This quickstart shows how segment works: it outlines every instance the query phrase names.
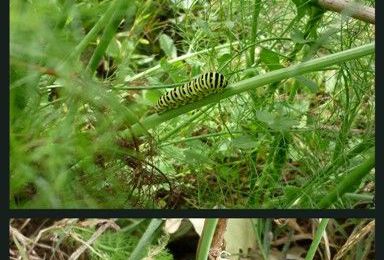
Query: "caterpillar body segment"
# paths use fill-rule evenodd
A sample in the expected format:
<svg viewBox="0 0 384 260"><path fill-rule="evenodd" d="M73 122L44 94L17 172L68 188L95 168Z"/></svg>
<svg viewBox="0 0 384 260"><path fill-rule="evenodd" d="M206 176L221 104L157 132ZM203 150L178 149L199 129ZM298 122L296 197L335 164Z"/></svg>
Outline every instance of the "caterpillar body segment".
<svg viewBox="0 0 384 260"><path fill-rule="evenodd" d="M209 72L203 74L187 83L183 85L166 92L165 94L160 97L155 107L156 112L159 113L163 112L171 108L173 108L193 102L213 93L220 91L226 87L228 83L224 76L222 74L215 72Z"/></svg>

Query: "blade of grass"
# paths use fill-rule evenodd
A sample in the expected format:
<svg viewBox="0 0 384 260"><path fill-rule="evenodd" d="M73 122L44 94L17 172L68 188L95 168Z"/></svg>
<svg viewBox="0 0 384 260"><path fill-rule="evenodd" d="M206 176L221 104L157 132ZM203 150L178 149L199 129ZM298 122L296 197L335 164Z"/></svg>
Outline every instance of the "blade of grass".
<svg viewBox="0 0 384 260"><path fill-rule="evenodd" d="M261 8L261 0L255 0L254 3L254 8L252 25L251 38L251 44L253 44L249 51L250 51L250 60L251 66L255 61L255 54L256 44L255 46L257 31L258 23L258 19Z"/></svg>
<svg viewBox="0 0 384 260"><path fill-rule="evenodd" d="M322 219L317 229L313 240L307 254L305 258L305 260L312 260L315 254L322 237L327 225L329 221L329 219Z"/></svg>
<svg viewBox="0 0 384 260"><path fill-rule="evenodd" d="M258 248L259 247L261 255L264 260L268 260L268 256L263 245L261 235L262 237L262 228L264 225L264 219L258 218L260 219L252 219L253 227L255 232L257 244Z"/></svg>
<svg viewBox="0 0 384 260"><path fill-rule="evenodd" d="M309 198L304 194L309 194L311 190L316 189L316 185L321 185L324 181L324 179L328 179L336 174L337 170L344 166L348 164L352 159L360 154L362 154L370 149L374 146L374 140L369 139L363 141L350 150L344 158L340 157L335 161L331 161L324 169L320 169L315 175L316 177L311 180L302 187L302 193L296 195L294 194L287 196L287 202L285 207L289 208L297 204L298 207L304 208L309 207Z"/></svg>
<svg viewBox="0 0 384 260"><path fill-rule="evenodd" d="M207 260L213 236L216 229L216 226L218 222L217 218L213 219L206 219L204 225L201 237L199 241L199 243L196 256L197 255L196 259L199 260Z"/></svg>
<svg viewBox="0 0 384 260"><path fill-rule="evenodd" d="M244 133L240 131L238 132L233 132L229 133L227 132L223 132L208 134L196 136L179 139L160 144L159 147L162 147L174 144L182 143L200 139L205 138L215 137L220 136L230 136L231 134L234 135L241 135Z"/></svg>
<svg viewBox="0 0 384 260"><path fill-rule="evenodd" d="M159 143L161 143L165 141L171 137L175 134L180 132L184 127L190 126L193 121L198 118L202 115L206 113L213 105L211 105L206 108L203 109L197 113L188 120L184 122L177 127L173 130L169 132L164 136L160 138Z"/></svg>
<svg viewBox="0 0 384 260"><path fill-rule="evenodd" d="M90 43L92 41L96 39L97 35L104 27L108 20L109 21L110 21L116 9L116 5L119 3L116 0L115 4L111 4L110 6L104 14L97 22L88 33L75 48L74 50L68 58L67 60L71 60L75 58L78 58L79 56L85 49Z"/></svg>
<svg viewBox="0 0 384 260"><path fill-rule="evenodd" d="M371 170L375 165L375 157L373 151L368 158L360 165L352 170L347 174L345 176L333 190L321 200L319 204L319 208L327 208L333 204L337 199L337 198L341 196L347 192L352 188L361 183L362 178L366 176Z"/></svg>
<svg viewBox="0 0 384 260"><path fill-rule="evenodd" d="M147 246L150 245L151 242L153 238L153 236L156 231L162 223L162 219L152 219L146 230L139 241L132 253L129 259L130 260L138 260L142 259L144 254L145 254Z"/></svg>
<svg viewBox="0 0 384 260"><path fill-rule="evenodd" d="M269 235L271 231L272 227L272 221L269 217L268 220L267 218L264 225L263 238L263 249L265 256L267 256L269 255L270 247L270 237Z"/></svg>
<svg viewBox="0 0 384 260"><path fill-rule="evenodd" d="M128 8L128 6L131 10L130 15L133 15L135 8L133 1L121 0L117 0L114 6L114 10L111 14L109 22L106 26L103 34L98 45L95 50L91 58L87 67L87 71L94 72L107 48L109 44L113 38L120 22L124 16Z"/></svg>

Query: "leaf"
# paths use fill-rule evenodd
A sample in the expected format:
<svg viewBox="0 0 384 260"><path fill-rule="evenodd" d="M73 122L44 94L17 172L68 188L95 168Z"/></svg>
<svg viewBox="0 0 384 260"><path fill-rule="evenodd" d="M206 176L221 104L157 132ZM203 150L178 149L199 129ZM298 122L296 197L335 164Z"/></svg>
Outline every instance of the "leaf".
<svg viewBox="0 0 384 260"><path fill-rule="evenodd" d="M229 181L233 180L236 181L238 180L238 173L235 171L233 171L233 168L228 167L224 165L220 165L222 166L217 167L218 175L223 179Z"/></svg>
<svg viewBox="0 0 384 260"><path fill-rule="evenodd" d="M193 6L194 2L193 0L172 0L170 1L174 3L173 4L179 8L185 9L185 10L189 9Z"/></svg>
<svg viewBox="0 0 384 260"><path fill-rule="evenodd" d="M248 135L243 135L245 136L241 136L232 140L232 143L234 147L244 149L250 149L255 148L257 144L257 140L255 137Z"/></svg>
<svg viewBox="0 0 384 260"><path fill-rule="evenodd" d="M144 100L150 101L149 102L152 104L156 103L160 96L161 96L161 92L158 90L154 90L156 91L151 90L147 91L148 90L144 91L143 92Z"/></svg>
<svg viewBox="0 0 384 260"><path fill-rule="evenodd" d="M306 13L307 10L309 10L311 2L312 1L306 0L292 0L292 1L295 5L297 10L297 14L296 18L299 19L303 17Z"/></svg>
<svg viewBox="0 0 384 260"><path fill-rule="evenodd" d="M106 51L106 53L107 55L112 57L117 58L120 56L120 47L121 45L119 41L117 40L112 40L109 45Z"/></svg>
<svg viewBox="0 0 384 260"><path fill-rule="evenodd" d="M235 27L235 23L233 21L229 20L228 20L224 22L225 26L230 30L231 30Z"/></svg>
<svg viewBox="0 0 384 260"><path fill-rule="evenodd" d="M132 58L137 58L137 64L142 65L144 65L153 61L154 60L154 56L141 55L139 56L132 56Z"/></svg>
<svg viewBox="0 0 384 260"><path fill-rule="evenodd" d="M184 151L185 161L191 164L198 164L209 163L211 162L209 158L203 154L196 153L196 152L191 149Z"/></svg>
<svg viewBox="0 0 384 260"><path fill-rule="evenodd" d="M280 64L279 56L274 52L264 48L261 51L260 55L260 59L270 70L274 70L279 69L284 67Z"/></svg>
<svg viewBox="0 0 384 260"><path fill-rule="evenodd" d="M229 53L225 53L219 57L218 60L219 65L224 65L224 64L232 59L232 55Z"/></svg>
<svg viewBox="0 0 384 260"><path fill-rule="evenodd" d="M259 74L258 71L253 68L247 68L249 69L245 69L240 75L240 77L242 80L257 76Z"/></svg>
<svg viewBox="0 0 384 260"><path fill-rule="evenodd" d="M173 41L169 36L165 34L161 34L159 40L160 44L160 48L163 50L167 57L172 58L176 58L177 56L177 51Z"/></svg>
<svg viewBox="0 0 384 260"><path fill-rule="evenodd" d="M301 187L297 187L292 185L286 185L284 188L285 197L287 200L288 201L298 197L299 196L303 193L303 191Z"/></svg>
<svg viewBox="0 0 384 260"><path fill-rule="evenodd" d="M260 121L265 123L272 129L280 131L283 131L288 129L295 125L300 124L297 120L290 117L284 115L280 113L275 115L270 112L266 111L257 111L256 114L256 118Z"/></svg>
<svg viewBox="0 0 384 260"><path fill-rule="evenodd" d="M294 78L300 83L300 85L307 87L312 93L316 93L319 89L319 88L316 82L303 76L298 76Z"/></svg>
<svg viewBox="0 0 384 260"><path fill-rule="evenodd" d="M198 25L199 29L201 29L204 33L208 34L212 33L211 32L208 22L199 18L197 18L196 24Z"/></svg>
<svg viewBox="0 0 384 260"><path fill-rule="evenodd" d="M267 111L257 111L256 113L256 117L259 121L269 124L275 120L275 116L271 113Z"/></svg>
<svg viewBox="0 0 384 260"><path fill-rule="evenodd" d="M285 117L277 117L273 123L271 124L270 125L271 128L275 130L282 131L287 130L294 126L299 124L299 122L295 119L289 117L283 116Z"/></svg>
<svg viewBox="0 0 384 260"><path fill-rule="evenodd" d="M180 61L174 63L170 63L164 58L163 57L160 61L160 66L164 71L164 72L168 73L173 82L178 83L180 83L186 80L188 80L182 75L185 75L185 72L183 72L183 68L184 66L182 62Z"/></svg>
<svg viewBox="0 0 384 260"><path fill-rule="evenodd" d="M294 43L303 44L307 43L312 42L312 40L304 39L304 33L297 29L296 30L295 28L291 34L291 39L292 39Z"/></svg>

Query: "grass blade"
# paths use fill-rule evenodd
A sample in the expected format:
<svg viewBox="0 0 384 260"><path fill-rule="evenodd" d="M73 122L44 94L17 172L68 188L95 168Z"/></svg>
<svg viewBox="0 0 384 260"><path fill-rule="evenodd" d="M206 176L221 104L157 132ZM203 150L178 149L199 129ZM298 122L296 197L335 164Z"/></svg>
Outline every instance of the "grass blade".
<svg viewBox="0 0 384 260"><path fill-rule="evenodd" d="M146 251L147 246L151 243L154 234L159 227L162 223L162 219L152 219L146 230L142 236L139 242L132 253L129 259L130 260L141 260Z"/></svg>
<svg viewBox="0 0 384 260"><path fill-rule="evenodd" d="M317 230L314 238L311 245L305 258L305 260L312 260L315 254L322 237L327 225L329 221L329 219L322 219Z"/></svg>
<svg viewBox="0 0 384 260"><path fill-rule="evenodd" d="M197 255L196 259L199 260L206 260L208 257L211 244L214 234L218 220L217 218L213 219L206 219L205 222L203 230L199 243L197 251Z"/></svg>
<svg viewBox="0 0 384 260"><path fill-rule="evenodd" d="M320 201L319 206L321 208L327 208L338 199L337 198L341 196L347 192L353 187L361 183L361 179L368 174L375 165L375 160L373 152L361 165L357 167L350 171L336 187L335 189Z"/></svg>

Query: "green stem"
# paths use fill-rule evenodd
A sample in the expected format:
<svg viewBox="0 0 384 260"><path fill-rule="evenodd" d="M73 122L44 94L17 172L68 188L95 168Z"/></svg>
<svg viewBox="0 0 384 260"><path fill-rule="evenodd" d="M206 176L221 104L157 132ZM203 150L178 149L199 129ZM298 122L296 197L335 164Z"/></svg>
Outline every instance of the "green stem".
<svg viewBox="0 0 384 260"><path fill-rule="evenodd" d="M106 10L104 14L93 27L88 33L74 49L74 50L68 58L67 60L71 60L79 57L80 55L90 43L92 41L96 39L98 33L103 29L105 25L111 18L112 17L116 7L114 6L118 3L115 3L115 5L111 4L109 8Z"/></svg>
<svg viewBox="0 0 384 260"><path fill-rule="evenodd" d="M230 133L226 132L221 132L208 134L196 136L189 137L172 141L159 145L159 147L162 147L174 144L182 143L187 142L204 138L214 137L235 134L244 134L244 132L240 132L240 131L238 132L234 132Z"/></svg>
<svg viewBox="0 0 384 260"><path fill-rule="evenodd" d="M319 245L324 232L329 221L329 219L322 219L316 231L315 236L312 242L307 254L305 258L305 260L312 260L317 250L318 246Z"/></svg>
<svg viewBox="0 0 384 260"><path fill-rule="evenodd" d="M196 259L199 260L207 260L212 241L216 228L218 221L217 217L214 219L205 219L205 221L203 229L197 250L197 255Z"/></svg>
<svg viewBox="0 0 384 260"><path fill-rule="evenodd" d="M211 47L210 49L207 49L200 51L192 53L188 53L186 54L170 60L167 60L167 63L171 64L175 63L179 61L185 60L198 55L206 53L212 51ZM124 81L127 82L131 82L145 76L150 74L155 71L160 69L161 68L160 64L135 75L131 77L130 76L126 77ZM228 43L213 48L214 50L218 50L230 47L234 45L238 45L239 41L236 42Z"/></svg>
<svg viewBox="0 0 384 260"><path fill-rule="evenodd" d="M266 219L264 224L263 239L263 248L264 254L265 256L269 256L270 252L270 246L271 238L269 234L271 233L272 223L272 219L268 218L269 219Z"/></svg>
<svg viewBox="0 0 384 260"><path fill-rule="evenodd" d="M303 196L303 194L308 194L319 185L323 184L325 179L329 179L339 172L337 170L346 165L355 157L361 154L370 149L374 146L374 140L369 139L363 141L355 147L350 150L344 158L340 157L335 161L331 161L324 169L322 169L315 173L316 177L312 179L302 187L302 194L299 194L287 197L287 201L286 207L292 207L298 200L299 202L298 206L302 208L308 207L308 205L310 198L307 196Z"/></svg>
<svg viewBox="0 0 384 260"><path fill-rule="evenodd" d="M319 204L319 208L327 208L333 204L338 198L347 192L360 183L361 183L361 179L367 175L375 165L375 158L374 153L371 153L369 157L360 165L349 172L328 195L321 200Z"/></svg>
<svg viewBox="0 0 384 260"><path fill-rule="evenodd" d="M252 25L251 38L251 44L253 44L253 47L249 49L250 53L250 65L252 65L255 61L255 54L256 44L255 46L257 31L258 23L258 19L261 7L261 0L255 0L254 3L254 8Z"/></svg>
<svg viewBox="0 0 384 260"><path fill-rule="evenodd" d="M118 26L120 22L124 16L127 10L128 6L135 8L132 4L132 0L131 1L123 0L117 0L114 4L114 9L110 16L108 20L110 22L106 26L103 34L98 45L95 50L91 58L87 67L87 70L93 73L96 69L99 63L107 48L114 36L116 32Z"/></svg>
<svg viewBox="0 0 384 260"><path fill-rule="evenodd" d="M345 193L344 195L346 198L360 202L372 202L374 198L374 196L369 194L363 194L349 193Z"/></svg>
<svg viewBox="0 0 384 260"><path fill-rule="evenodd" d="M152 219L146 230L139 241L135 248L130 256L129 260L138 260L142 259L146 252L147 248L150 244L156 231L162 223L162 219Z"/></svg>
<svg viewBox="0 0 384 260"><path fill-rule="evenodd" d="M264 260L268 260L268 256L265 251L265 249L263 245L261 237L262 235L262 230L261 230L264 225L264 221L267 219L263 219L262 218L258 219L252 219L253 228L254 230L257 243L258 248L259 247L261 255Z"/></svg>
<svg viewBox="0 0 384 260"><path fill-rule="evenodd" d="M149 129L156 128L159 124L195 109L202 107L211 103L217 103L221 100L243 92L247 91L281 80L290 78L307 73L323 69L326 67L344 62L350 60L355 59L374 53L375 47L375 43L371 43L365 45L315 59L297 64L289 67L276 70L231 84L231 86L224 89L221 93L213 94L195 102L170 110L160 114L155 113L143 119L140 124L134 124L131 129L124 130L121 134L124 137L129 138L131 134L137 137L142 135Z"/></svg>
<svg viewBox="0 0 384 260"><path fill-rule="evenodd" d="M213 105L211 105L206 108L203 109L197 113L188 120L182 124L175 128L171 131L161 138L160 137L159 143L161 143L163 142L174 135L175 134L180 132L184 127L189 126L190 126L193 121L199 117L207 112ZM167 145L171 143L166 144Z"/></svg>

